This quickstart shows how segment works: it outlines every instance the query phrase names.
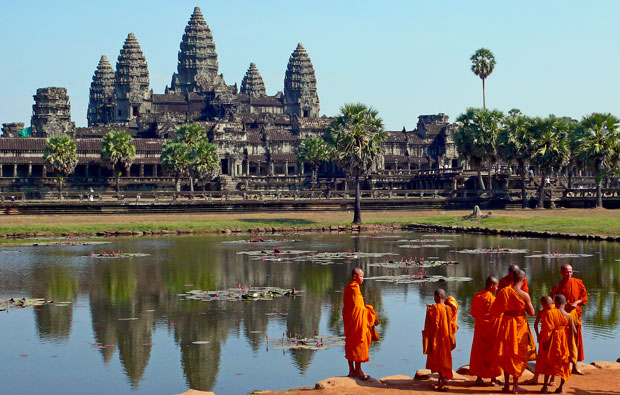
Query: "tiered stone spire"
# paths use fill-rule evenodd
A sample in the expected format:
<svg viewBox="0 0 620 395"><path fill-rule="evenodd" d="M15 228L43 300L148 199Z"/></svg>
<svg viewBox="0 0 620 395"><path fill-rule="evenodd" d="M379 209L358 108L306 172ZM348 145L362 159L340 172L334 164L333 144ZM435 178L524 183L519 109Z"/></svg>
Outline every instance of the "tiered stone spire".
<svg viewBox="0 0 620 395"><path fill-rule="evenodd" d="M315 72L311 61L303 45L300 42L297 47L290 57L285 76L284 87L285 113L295 114L301 117L318 117L320 109L317 91Z"/></svg>
<svg viewBox="0 0 620 395"><path fill-rule="evenodd" d="M67 88L57 87L38 88L34 97L34 102L31 120L32 133L33 137L50 137L62 134L73 134L75 126L71 119L71 109Z"/></svg>
<svg viewBox="0 0 620 395"><path fill-rule="evenodd" d="M89 103L87 117L89 126L96 126L99 124L106 124L112 120L113 116L113 105L115 89L115 74L113 69L108 60L107 55L102 55L96 70L93 76L90 91Z"/></svg>
<svg viewBox="0 0 620 395"><path fill-rule="evenodd" d="M171 89L174 93L199 92L205 91L215 81L218 74L218 59L215 45L211 31L204 19L199 7L195 7L190 19L185 29L180 46L178 57L177 73L173 74Z"/></svg>
<svg viewBox="0 0 620 395"><path fill-rule="evenodd" d="M247 71L241 83L240 93L246 94L252 97L258 97L266 95L266 91L264 83L262 77L260 73L256 67L255 63L250 63L250 66Z"/></svg>
<svg viewBox="0 0 620 395"><path fill-rule="evenodd" d="M115 116L117 120L121 121L130 119L136 116L139 111L141 103L148 97L149 89L149 74L146 60L139 44L134 34L129 33L120 52L116 66L115 78L116 104L117 112Z"/></svg>

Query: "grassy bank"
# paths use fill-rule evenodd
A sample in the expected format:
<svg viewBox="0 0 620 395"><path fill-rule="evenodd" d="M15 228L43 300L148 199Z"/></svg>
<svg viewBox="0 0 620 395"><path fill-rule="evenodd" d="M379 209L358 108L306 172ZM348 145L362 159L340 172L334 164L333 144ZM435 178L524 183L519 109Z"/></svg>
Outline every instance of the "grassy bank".
<svg viewBox="0 0 620 395"><path fill-rule="evenodd" d="M237 228L243 231L252 228L272 228L315 227L350 224L353 214L349 212L328 211L330 212L286 212L249 214L245 213L215 214L101 215L32 216L0 216L0 235L20 233L46 233L50 234L85 233L94 234L114 229L119 231L190 230L197 232L206 232ZM556 210L529 210L497 211L490 217L485 219L469 220L463 218L470 212L460 211L385 211L363 212L364 223L370 224L391 223L408 224L412 223L460 226L478 226L498 229L531 230L614 236L620 236L620 211L597 209L560 209Z"/></svg>

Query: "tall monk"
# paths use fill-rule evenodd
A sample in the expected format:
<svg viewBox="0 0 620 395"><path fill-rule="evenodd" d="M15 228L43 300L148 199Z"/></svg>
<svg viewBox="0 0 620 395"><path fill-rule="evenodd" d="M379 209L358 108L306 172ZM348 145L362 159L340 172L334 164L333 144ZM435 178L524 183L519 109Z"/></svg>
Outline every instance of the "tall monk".
<svg viewBox="0 0 620 395"><path fill-rule="evenodd" d="M518 273L520 269L518 265L513 264L508 267L508 274L502 278L499 282L498 289L499 290L506 287L513 286L515 282L515 277L516 273ZM527 278L525 278L521 289L527 293L529 293Z"/></svg>
<svg viewBox="0 0 620 395"><path fill-rule="evenodd" d="M561 265L562 280L553 287L551 293L551 298L558 294L563 294L566 298L567 302L566 306L566 310L569 314L576 310L577 320L572 319L576 327L577 334L575 337L575 341L577 349L577 358L572 365L572 374L584 374L577 369L577 361L584 361L584 353L582 332L581 319L583 312L580 306L586 305L588 298L586 287L581 280L573 277L573 271L572 266L568 264Z"/></svg>
<svg viewBox="0 0 620 395"><path fill-rule="evenodd" d="M511 392L509 384L511 374L513 377L512 394L525 391L518 386L518 379L526 368L530 351L535 345L527 320L526 315L534 316L535 312L528 294L521 289L525 278L525 273L520 270L515 277L515 284L511 287L506 287L498 291L497 296L491 308L491 315L500 318L494 350L495 359L494 363L503 368L505 381L503 392Z"/></svg>
<svg viewBox="0 0 620 395"><path fill-rule="evenodd" d="M542 315L542 323L540 335L540 342L539 357L544 356L541 360L540 368L538 360L536 366L536 372L541 373L545 375L544 383L541 392L548 393L549 380L551 376L558 375L561 379L560 386L556 389L555 393L563 393L565 381L569 379L571 374L570 369L568 341L568 332L570 331L568 318L568 314L565 310L566 302L566 298L561 294L557 294L554 301L556 308L544 311Z"/></svg>
<svg viewBox="0 0 620 395"><path fill-rule="evenodd" d="M452 357L451 352L456 346L455 337L455 333L458 328L456 325L456 316L458 307L454 298L447 302L447 297L444 289L437 289L434 293L435 305L427 305L427 309L423 334L423 351L427 356L426 368L431 370L434 373L438 373L437 391L447 391L446 382L453 377L452 368Z"/></svg>
<svg viewBox="0 0 620 395"><path fill-rule="evenodd" d="M380 325L376 314L371 305L365 305L360 289L364 279L364 271L358 267L352 270L352 280L345 288L343 296L343 308L342 312L343 318L345 337L345 357L348 361L349 368L349 372L348 376L363 380L367 380L370 377L364 373L360 365L369 360L369 354L368 350L372 340L379 340L374 325Z"/></svg>
<svg viewBox="0 0 620 395"><path fill-rule="evenodd" d="M491 385L499 385L495 379L502 374L502 370L498 365L494 363L493 350L497 333L497 317L490 316L491 307L495 299L495 294L497 291L498 281L495 277L489 276L486 281L485 288L474 295L469 313L475 318L475 327L471 353L470 357L469 374L477 377L475 385L480 386L484 385L484 378L491 378Z"/></svg>

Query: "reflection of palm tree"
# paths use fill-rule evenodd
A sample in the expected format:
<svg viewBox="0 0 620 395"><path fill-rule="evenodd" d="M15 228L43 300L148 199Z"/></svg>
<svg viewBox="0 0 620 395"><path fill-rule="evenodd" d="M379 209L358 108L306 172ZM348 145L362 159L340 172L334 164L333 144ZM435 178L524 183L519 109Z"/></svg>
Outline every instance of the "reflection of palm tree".
<svg viewBox="0 0 620 395"><path fill-rule="evenodd" d="M36 265L34 271L35 284L44 284L44 290L34 290L33 295L58 302L65 301L72 302L76 297L78 290L78 283L77 278L70 273L68 268L64 266L51 266L42 268ZM57 342L64 342L68 340L71 332L73 313L73 305L66 306L48 305L35 310L35 318L37 322L37 328L40 339Z"/></svg>
<svg viewBox="0 0 620 395"><path fill-rule="evenodd" d="M288 313L286 321L287 332L294 336L310 337L314 335L315 331L318 331L321 317L321 303L313 298L303 296L298 298L290 299L287 308ZM302 374L308 369L316 351L310 350L298 350L291 353L294 363Z"/></svg>

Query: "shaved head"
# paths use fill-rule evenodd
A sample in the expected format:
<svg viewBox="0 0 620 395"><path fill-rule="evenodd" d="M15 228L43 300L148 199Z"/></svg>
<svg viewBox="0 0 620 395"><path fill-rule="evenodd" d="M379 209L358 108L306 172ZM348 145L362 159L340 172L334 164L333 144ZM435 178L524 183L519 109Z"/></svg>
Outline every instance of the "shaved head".
<svg viewBox="0 0 620 395"><path fill-rule="evenodd" d="M488 287L492 285L497 284L499 283L497 279L493 276L489 276L486 280L486 282L485 286Z"/></svg>
<svg viewBox="0 0 620 395"><path fill-rule="evenodd" d="M514 279L515 283L518 283L523 282L526 277L526 275L524 271L522 270L518 270L514 275Z"/></svg>
<svg viewBox="0 0 620 395"><path fill-rule="evenodd" d="M356 282L361 285L363 283L364 279L364 271L360 268L357 267L352 270L352 281Z"/></svg>
<svg viewBox="0 0 620 395"><path fill-rule="evenodd" d="M550 296L542 296L541 299L541 304L544 305L548 305L553 303L553 302Z"/></svg>
<svg viewBox="0 0 620 395"><path fill-rule="evenodd" d="M439 288L434 291L434 296L443 299L447 298L446 297L446 293L444 289Z"/></svg>
<svg viewBox="0 0 620 395"><path fill-rule="evenodd" d="M364 273L362 269L358 267L357 267L353 269L351 275L352 273L352 277L358 275L359 277L359 275Z"/></svg>
<svg viewBox="0 0 620 395"><path fill-rule="evenodd" d="M573 269L571 265L569 264L563 264L561 267L561 273L563 280L563 281L567 281L572 278L573 274Z"/></svg>
<svg viewBox="0 0 620 395"><path fill-rule="evenodd" d="M508 273L514 275L520 270L519 266L515 264L511 264L508 269Z"/></svg>
<svg viewBox="0 0 620 395"><path fill-rule="evenodd" d="M567 302L565 295L561 294L556 294L554 301L557 305L561 306L566 304Z"/></svg>

